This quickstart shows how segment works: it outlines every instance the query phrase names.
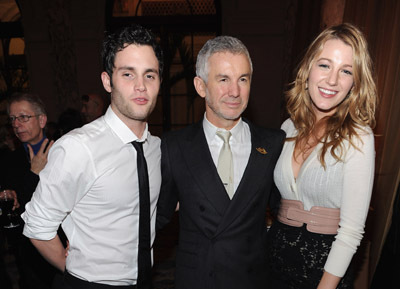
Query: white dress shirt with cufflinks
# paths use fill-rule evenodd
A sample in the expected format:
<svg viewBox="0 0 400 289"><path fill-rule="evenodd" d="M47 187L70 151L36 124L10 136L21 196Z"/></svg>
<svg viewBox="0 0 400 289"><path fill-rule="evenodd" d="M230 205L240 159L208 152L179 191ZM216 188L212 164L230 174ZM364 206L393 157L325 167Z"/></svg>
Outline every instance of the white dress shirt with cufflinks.
<svg viewBox="0 0 400 289"><path fill-rule="evenodd" d="M230 131L232 135L229 142L231 148L233 161L234 191L238 188L249 160L251 149L251 134L250 129L247 123L240 119L239 121ZM210 152L215 165L217 166L219 154L224 143L222 139L217 136L216 132L223 129L217 127L212 124L207 120L206 116L204 116L203 123L203 128L207 142L209 146Z"/></svg>
<svg viewBox="0 0 400 289"><path fill-rule="evenodd" d="M50 240L55 237L60 223L69 241L70 246L66 263L66 270L76 277L87 281L112 285L129 285L136 284L137 268L139 214L139 192L136 162L136 151L131 142L136 140L145 142L143 146L147 163L150 184L151 222L152 244L155 236L156 205L161 183L160 152L160 138L150 135L147 126L140 140L116 115L109 106L105 115L90 123L65 135L54 144L50 151L47 164L40 174L40 181L31 201L27 204L23 218L25 222L24 233L27 237L42 240Z"/></svg>

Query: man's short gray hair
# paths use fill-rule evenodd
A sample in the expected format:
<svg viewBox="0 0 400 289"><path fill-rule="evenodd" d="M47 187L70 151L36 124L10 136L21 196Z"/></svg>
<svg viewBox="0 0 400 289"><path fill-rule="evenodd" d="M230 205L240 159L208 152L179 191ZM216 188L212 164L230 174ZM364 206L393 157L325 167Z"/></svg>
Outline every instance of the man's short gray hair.
<svg viewBox="0 0 400 289"><path fill-rule="evenodd" d="M253 68L251 59L248 51L245 45L238 39L234 37L228 36L219 36L212 39L208 40L199 52L196 63L196 75L202 79L206 82L208 81L208 61L211 56L216 53L224 52L228 52L234 54L243 54L248 57L252 74Z"/></svg>
<svg viewBox="0 0 400 289"><path fill-rule="evenodd" d="M7 105L7 112L9 115L10 111L10 106L15 102L27 101L31 105L33 110L36 115L47 115L43 101L36 95L34 94L22 92L15 92L8 98Z"/></svg>

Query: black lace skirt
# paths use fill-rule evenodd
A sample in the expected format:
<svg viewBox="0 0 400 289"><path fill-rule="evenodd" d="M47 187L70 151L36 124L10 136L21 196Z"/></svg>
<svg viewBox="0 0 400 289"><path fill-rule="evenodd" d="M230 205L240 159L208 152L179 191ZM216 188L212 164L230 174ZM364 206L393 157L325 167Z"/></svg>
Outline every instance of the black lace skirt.
<svg viewBox="0 0 400 289"><path fill-rule="evenodd" d="M279 289L316 289L324 271L323 269L331 247L335 235L328 235L312 233L306 230L305 226L299 228L286 225L279 222L275 221L268 234L268 260L269 264L268 279L268 288ZM337 288L353 288L353 275L350 268L349 268Z"/></svg>

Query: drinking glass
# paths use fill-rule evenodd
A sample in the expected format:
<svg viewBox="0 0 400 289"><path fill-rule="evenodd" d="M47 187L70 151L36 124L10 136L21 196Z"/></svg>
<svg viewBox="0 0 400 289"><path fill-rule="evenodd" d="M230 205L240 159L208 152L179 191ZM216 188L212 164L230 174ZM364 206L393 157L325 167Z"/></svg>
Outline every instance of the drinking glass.
<svg viewBox="0 0 400 289"><path fill-rule="evenodd" d="M10 192L6 190L4 190L0 192L0 207L2 211L2 215L4 215L5 219L4 229L5 228L14 228L19 226L19 223L14 221L16 220L18 216L17 215L12 209L14 205L14 198Z"/></svg>

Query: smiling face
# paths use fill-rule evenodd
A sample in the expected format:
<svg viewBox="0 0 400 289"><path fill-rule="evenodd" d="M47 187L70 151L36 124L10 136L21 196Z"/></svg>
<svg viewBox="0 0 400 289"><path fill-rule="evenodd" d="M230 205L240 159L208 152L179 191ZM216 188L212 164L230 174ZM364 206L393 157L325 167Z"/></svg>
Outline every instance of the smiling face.
<svg viewBox="0 0 400 289"><path fill-rule="evenodd" d="M348 94L353 85L353 55L352 48L340 40L336 39L332 39L325 42L321 53L314 62L311 68L308 80L308 90L313 104L313 108L317 119L318 120L326 116L332 115Z"/></svg>
<svg viewBox="0 0 400 289"><path fill-rule="evenodd" d="M194 82L198 94L206 100L206 117L212 124L220 128L231 129L239 120L241 115L247 106L250 92L251 76L251 68L250 63L246 55L242 54L233 54L229 52L219 52L212 55L208 60L208 79L206 84L200 77L195 77Z"/></svg>
<svg viewBox="0 0 400 289"><path fill-rule="evenodd" d="M38 143L42 140L43 136L43 128L45 127L47 119L46 115L43 114L39 115L35 112L33 106L27 101L24 100L11 103L9 110L9 117L18 117L24 115L33 116L26 122L21 122L17 119L12 122L12 126L15 134L20 141L24 143L28 143L34 145Z"/></svg>
<svg viewBox="0 0 400 289"><path fill-rule="evenodd" d="M131 44L116 54L112 77L112 86L109 75L104 71L101 76L104 88L111 94L111 107L116 115L130 128L138 135L137 129L139 125L139 137L141 136L140 131L144 126L149 115L155 107L158 93L160 87L159 64L154 51L151 46L143 45L143 46Z"/></svg>

